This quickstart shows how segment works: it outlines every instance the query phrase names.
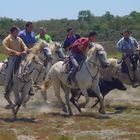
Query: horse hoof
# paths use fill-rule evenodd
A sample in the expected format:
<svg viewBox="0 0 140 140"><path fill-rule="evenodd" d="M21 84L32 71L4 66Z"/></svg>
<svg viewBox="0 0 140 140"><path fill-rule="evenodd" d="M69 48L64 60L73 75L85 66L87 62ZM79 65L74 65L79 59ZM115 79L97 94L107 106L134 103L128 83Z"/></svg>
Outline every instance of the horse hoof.
<svg viewBox="0 0 140 140"><path fill-rule="evenodd" d="M99 109L99 113L104 114L106 114L105 110L101 108Z"/></svg>
<svg viewBox="0 0 140 140"><path fill-rule="evenodd" d="M9 105L11 104L7 105L6 104L5 109L13 109L14 105Z"/></svg>
<svg viewBox="0 0 140 140"><path fill-rule="evenodd" d="M140 87L140 84L136 82L137 83L133 83L132 86L134 88L138 87L139 85Z"/></svg>

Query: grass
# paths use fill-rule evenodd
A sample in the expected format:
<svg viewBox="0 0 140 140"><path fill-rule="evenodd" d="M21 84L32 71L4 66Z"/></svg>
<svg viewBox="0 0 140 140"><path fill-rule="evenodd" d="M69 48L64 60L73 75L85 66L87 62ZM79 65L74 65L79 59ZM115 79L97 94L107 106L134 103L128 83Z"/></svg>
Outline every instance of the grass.
<svg viewBox="0 0 140 140"><path fill-rule="evenodd" d="M113 54L109 53L111 54L108 54L108 58L116 57L117 59L121 59L122 55L121 53L117 53Z"/></svg>
<svg viewBox="0 0 140 140"><path fill-rule="evenodd" d="M115 57L119 59L121 58L121 53L118 53L115 48L114 46L116 45L113 44L111 45L107 45L107 48L105 45L106 49L106 50L108 54L108 58ZM2 50L1 52L2 48L1 50L2 46L0 44L0 61L2 61L7 58L7 55L2 54Z"/></svg>
<svg viewBox="0 0 140 140"><path fill-rule="evenodd" d="M7 57L7 55L2 54L2 46L0 44L0 61L2 61L6 59Z"/></svg>
<svg viewBox="0 0 140 140"><path fill-rule="evenodd" d="M7 55L1 54L0 55L0 61L2 61L6 59L7 57Z"/></svg>

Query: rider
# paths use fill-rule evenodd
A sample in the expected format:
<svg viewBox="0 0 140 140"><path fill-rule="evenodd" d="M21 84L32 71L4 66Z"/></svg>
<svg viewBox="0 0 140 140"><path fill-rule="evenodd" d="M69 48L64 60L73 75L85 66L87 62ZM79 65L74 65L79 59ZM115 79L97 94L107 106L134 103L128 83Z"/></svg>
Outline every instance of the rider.
<svg viewBox="0 0 140 140"><path fill-rule="evenodd" d="M73 28L68 28L67 30L67 34L65 39L62 44L62 47L60 48L58 54L59 52L60 57L64 59L65 58L64 49L66 51L70 50L72 45L76 40L80 38L80 35L79 35L75 33Z"/></svg>
<svg viewBox="0 0 140 140"><path fill-rule="evenodd" d="M50 36L46 33L46 29L44 27L40 27L39 30L39 34L35 36L35 37L37 41L41 39L47 42L48 43L52 43L52 40Z"/></svg>
<svg viewBox="0 0 140 140"><path fill-rule="evenodd" d="M25 30L23 30L19 32L19 36L24 42L28 48L32 48L36 42L35 35L33 31L33 23L29 21L28 21L25 26Z"/></svg>
<svg viewBox="0 0 140 140"><path fill-rule="evenodd" d="M12 74L17 64L17 61L19 57L26 54L27 48L22 39L18 37L19 30L16 26L12 26L14 27L11 27L10 32L10 34L4 39L2 43L4 47L4 53L8 55L9 55L7 68L6 70L5 85L4 95L6 95L9 89L7 88L9 88L10 80L12 80L11 77L12 79ZM19 61L18 63L19 65Z"/></svg>
<svg viewBox="0 0 140 140"><path fill-rule="evenodd" d="M87 49L89 49L94 46L94 42L96 42L97 33L95 31L91 31L88 36L88 38L86 38L82 37L76 40L73 44L71 50L70 58L72 65L72 67L68 75L68 82L71 83L71 80L75 81L75 76L80 64L86 59L86 56L84 54Z"/></svg>
<svg viewBox="0 0 140 140"><path fill-rule="evenodd" d="M126 56L130 56L132 53L133 55L136 50L140 50L140 48L139 44L136 39L131 36L129 35L131 35L131 31L130 31L127 29L125 29L122 34L123 34L123 36L117 43L117 50L122 53L123 58ZM135 81L132 81L132 84L134 88L137 84L135 80L136 79L132 79Z"/></svg>
<svg viewBox="0 0 140 140"><path fill-rule="evenodd" d="M37 41L44 40L42 41L48 42L45 44L49 43L52 43L52 41L51 37L47 34L46 33L46 29L44 27L40 27L39 32L40 33L36 36L35 37ZM49 45L49 44L44 47L43 45L44 49L45 54L46 52L47 58L48 60L52 60L52 55L51 50L49 47L45 47Z"/></svg>

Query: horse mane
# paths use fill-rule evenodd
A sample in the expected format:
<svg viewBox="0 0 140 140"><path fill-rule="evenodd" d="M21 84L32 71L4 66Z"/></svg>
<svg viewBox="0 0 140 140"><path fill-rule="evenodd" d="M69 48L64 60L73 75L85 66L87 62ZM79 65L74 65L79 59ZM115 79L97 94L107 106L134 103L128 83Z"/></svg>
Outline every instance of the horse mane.
<svg viewBox="0 0 140 140"><path fill-rule="evenodd" d="M95 43L93 47L95 47L99 49L104 49L104 48L101 44L97 43Z"/></svg>
<svg viewBox="0 0 140 140"><path fill-rule="evenodd" d="M88 56L92 55L96 50L97 48L98 47L94 46L92 48L88 50L87 55Z"/></svg>
<svg viewBox="0 0 140 140"><path fill-rule="evenodd" d="M110 66L114 66L114 67L118 65L117 61L118 63L118 59L116 58L109 58L108 61L110 65Z"/></svg>
<svg viewBox="0 0 140 140"><path fill-rule="evenodd" d="M36 54L31 53L29 54L28 54L25 60L26 61L31 61L35 55Z"/></svg>
<svg viewBox="0 0 140 140"><path fill-rule="evenodd" d="M36 54L40 51L41 51L42 48L46 46L49 46L49 42L48 44L47 42L43 40L39 40L39 42L38 42L30 49L28 50L30 51L35 54Z"/></svg>
<svg viewBox="0 0 140 140"><path fill-rule="evenodd" d="M57 42L51 42L53 43L49 43L48 47L50 48L52 53L55 53L57 49L58 48L62 45L61 44Z"/></svg>
<svg viewBox="0 0 140 140"><path fill-rule="evenodd" d="M39 61L39 57L35 54L33 53L28 54L27 57L22 61L27 61L28 62L33 60L34 59L38 61Z"/></svg>

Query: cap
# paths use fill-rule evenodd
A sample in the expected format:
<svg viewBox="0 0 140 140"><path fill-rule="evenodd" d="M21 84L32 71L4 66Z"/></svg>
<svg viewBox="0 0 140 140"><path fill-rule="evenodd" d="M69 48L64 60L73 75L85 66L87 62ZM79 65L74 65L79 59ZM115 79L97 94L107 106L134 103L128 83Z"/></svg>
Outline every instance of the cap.
<svg viewBox="0 0 140 140"><path fill-rule="evenodd" d="M124 29L122 33L120 34L127 33L133 33L128 29Z"/></svg>
<svg viewBox="0 0 140 140"><path fill-rule="evenodd" d="M93 36L97 36L97 32L93 31L91 31L88 36L89 37Z"/></svg>

